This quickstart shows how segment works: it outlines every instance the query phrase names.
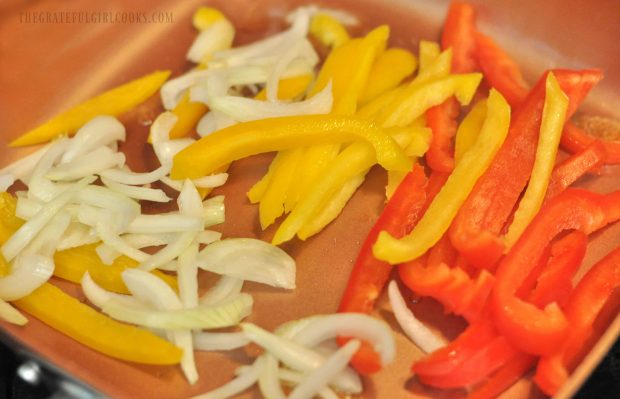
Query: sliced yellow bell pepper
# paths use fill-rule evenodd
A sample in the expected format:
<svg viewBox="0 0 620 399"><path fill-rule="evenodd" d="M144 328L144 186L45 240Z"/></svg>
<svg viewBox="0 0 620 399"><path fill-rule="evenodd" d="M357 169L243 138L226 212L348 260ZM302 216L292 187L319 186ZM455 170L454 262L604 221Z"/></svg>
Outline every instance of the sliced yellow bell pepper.
<svg viewBox="0 0 620 399"><path fill-rule="evenodd" d="M408 125L423 114L430 108L440 104L449 98L454 95L462 105L467 105L473 97L482 78L481 73L470 73L472 74L450 75L441 79L433 80L420 85L412 85L406 88L394 102L396 106L392 109L386 109L378 119L380 124L385 127L400 126L404 126Z"/></svg>
<svg viewBox="0 0 620 399"><path fill-rule="evenodd" d="M363 118L370 119L376 119L386 108L391 106L394 101L403 93L407 86L405 83L399 86L382 94L376 98L364 105L357 111L356 116Z"/></svg>
<svg viewBox="0 0 620 399"><path fill-rule="evenodd" d="M2 255L1 253L0 255L0 277L3 277L9 274L11 270L11 268L10 264L6 261Z"/></svg>
<svg viewBox="0 0 620 399"><path fill-rule="evenodd" d="M281 100L293 100L303 96L312 82L313 76L309 74L282 79L279 83L278 88L278 98ZM256 94L255 99L260 100L266 100L266 89L264 88Z"/></svg>
<svg viewBox="0 0 620 399"><path fill-rule="evenodd" d="M15 147L37 144L49 141L63 134L72 135L83 125L94 117L100 115L118 116L134 108L156 93L169 76L171 71L157 71L150 74L109 90L74 107L49 120L42 125L13 140L9 145Z"/></svg>
<svg viewBox="0 0 620 399"><path fill-rule="evenodd" d="M123 294L130 294L122 279L122 272L129 268L134 268L138 266L138 262L125 256L120 256L110 265L103 264L95 250L99 243L81 246L57 252L54 256L55 266L54 275L63 279L79 284L85 272L88 271L95 282L102 287L107 290ZM152 272L163 280L174 289L178 288L176 278L155 270Z"/></svg>
<svg viewBox="0 0 620 399"><path fill-rule="evenodd" d="M40 320L46 324L85 345L99 352L115 358L138 363L157 365L170 365L179 363L182 356L182 350L168 342L143 329L117 322L76 299L51 284L47 283L27 296L13 302L15 306Z"/></svg>
<svg viewBox="0 0 620 399"><path fill-rule="evenodd" d="M201 119L208 110L208 107L204 104L200 102L192 102L189 97L189 93L185 93L179 102L171 112L177 117L177 121L171 131L169 135L171 139L175 139L185 137L193 132L200 119Z"/></svg>
<svg viewBox="0 0 620 399"><path fill-rule="evenodd" d="M438 43L424 40L419 42L419 74L423 74L427 72L428 69L437 58L440 53L440 47Z"/></svg>
<svg viewBox="0 0 620 399"><path fill-rule="evenodd" d="M510 107L504 98L497 91L492 89L487 103L488 113L480 134L475 143L456 166L443 187L432 202L428 209L410 234L400 239L395 238L385 231L381 232L373 248L374 255L379 259L395 264L415 259L422 255L440 239L447 230L460 207L467 197L478 179L485 171L503 142L508 131L510 120Z"/></svg>
<svg viewBox="0 0 620 399"><path fill-rule="evenodd" d="M260 202L259 209L259 219L263 230L273 223L276 219L284 213L287 196L289 195L288 190L297 173L299 155L303 153L304 148L293 149L279 152L276 156L275 164L279 166L271 177L267 188Z"/></svg>
<svg viewBox="0 0 620 399"><path fill-rule="evenodd" d="M271 162L267 172L258 182L254 184L248 192L247 196L251 203L254 204L259 203L262 199L280 162L281 162L282 158L278 153Z"/></svg>
<svg viewBox="0 0 620 399"><path fill-rule="evenodd" d="M455 162L458 163L470 147L474 144L486 117L486 100L481 100L475 104L459 125L455 138Z"/></svg>
<svg viewBox="0 0 620 399"><path fill-rule="evenodd" d="M219 167L238 159L261 153L328 143L340 143L364 140L373 146L379 163L386 169L405 170L410 167L411 163L393 139L371 122L357 118L326 115L307 115L301 116L274 118L241 123L213 133L200 139L180 152L174 157L171 175L173 179L195 178L210 174Z"/></svg>
<svg viewBox="0 0 620 399"><path fill-rule="evenodd" d="M336 48L350 40L350 37L347 31L341 23L337 19L326 13L317 13L312 18L309 31L311 35L315 37L319 42L328 47Z"/></svg>
<svg viewBox="0 0 620 399"><path fill-rule="evenodd" d="M507 251L517 241L525 229L538 212L544 200L551 175L554 167L560 140L566 117L569 100L560 87L553 73L549 73L546 80L546 92L539 137L534 165L528 185L516 211L512 222L505 237Z"/></svg>
<svg viewBox="0 0 620 399"><path fill-rule="evenodd" d="M8 240L11 235L23 225L24 221L16 216L16 198L12 195L6 192L2 192L0 195L0 243L3 243Z"/></svg>
<svg viewBox="0 0 620 399"><path fill-rule="evenodd" d="M208 28L216 22L227 19L220 11L212 7L203 6L196 10L192 17L192 23L195 28L200 31L204 30Z"/></svg>
<svg viewBox="0 0 620 399"><path fill-rule="evenodd" d="M359 100L359 104L365 104L382 94L398 86L404 79L413 74L417 66L417 59L410 51L399 48L391 48L378 55L372 67L369 77Z"/></svg>

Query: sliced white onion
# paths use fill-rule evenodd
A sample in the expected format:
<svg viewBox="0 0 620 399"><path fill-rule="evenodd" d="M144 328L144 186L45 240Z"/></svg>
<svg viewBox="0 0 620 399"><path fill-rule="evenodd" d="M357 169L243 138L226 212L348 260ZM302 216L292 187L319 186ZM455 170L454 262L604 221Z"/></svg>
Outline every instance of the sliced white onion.
<svg viewBox="0 0 620 399"><path fill-rule="evenodd" d="M0 174L6 174L11 175L27 184L37 164L43 156L53 144L49 143L32 153L24 157L19 159L0 170Z"/></svg>
<svg viewBox="0 0 620 399"><path fill-rule="evenodd" d="M182 232L172 242L144 261L137 267L142 270L150 271L179 257L193 242L197 234L196 232Z"/></svg>
<svg viewBox="0 0 620 399"><path fill-rule="evenodd" d="M167 81L163 84L160 90L160 94L163 106L167 110L172 110L178 103L187 89L195 84L211 72L207 69L203 70L193 70L178 77ZM151 128L151 137L153 140L153 131Z"/></svg>
<svg viewBox="0 0 620 399"><path fill-rule="evenodd" d="M167 310L152 310L131 308L113 299L104 304L102 311L112 317L118 320L142 326L160 329L171 330L214 329L228 327L236 325L251 312L253 301L249 294L240 294L236 298L212 307L198 307L189 309Z"/></svg>
<svg viewBox="0 0 620 399"><path fill-rule="evenodd" d="M262 355L262 366L259 375L258 383L261 394L265 398L282 399L286 398L279 381L279 364L277 359L273 356L267 353Z"/></svg>
<svg viewBox="0 0 620 399"><path fill-rule="evenodd" d="M6 260L10 261L16 257L34 238L50 221L61 209L75 198L78 192L95 179L94 177L86 177L74 185L68 190L44 206L33 218L22 225L3 245L1 249L3 255Z"/></svg>
<svg viewBox="0 0 620 399"><path fill-rule="evenodd" d="M196 242L200 244L210 244L221 239L222 233L216 231L210 230L205 230L201 232L196 236Z"/></svg>
<svg viewBox="0 0 620 399"><path fill-rule="evenodd" d="M23 326L28 322L28 319L24 316L16 309L8 303L1 299L0 300L0 319L12 324Z"/></svg>
<svg viewBox="0 0 620 399"><path fill-rule="evenodd" d="M326 360L321 367L312 372L298 385L294 389L289 396L289 399L310 399L328 385L332 379L346 368L349 362L360 347L360 341L356 340L351 340Z"/></svg>
<svg viewBox="0 0 620 399"><path fill-rule="evenodd" d="M114 215L114 222L119 224L115 227L118 231L122 231L142 212L138 202L104 187L100 186L90 185L78 191L76 201L82 204L88 205L108 210Z"/></svg>
<svg viewBox="0 0 620 399"><path fill-rule="evenodd" d="M185 307L189 308L198 307L198 269L195 261L198 254L198 244L190 244L178 257L177 275L179 294L181 301Z"/></svg>
<svg viewBox="0 0 620 399"><path fill-rule="evenodd" d="M241 326L247 337L253 342L266 349L268 352L293 369L305 372L309 372L318 368L325 362L325 357L312 350L307 348L292 341L270 333L255 325L248 323L242 323ZM361 381L357 375L344 370L335 377L333 384L338 389L348 393L360 393L362 389Z"/></svg>
<svg viewBox="0 0 620 399"><path fill-rule="evenodd" d="M203 201L203 222L205 228L220 224L225 221L225 206L223 202L223 196L216 196L218 197L213 197L207 200Z"/></svg>
<svg viewBox="0 0 620 399"><path fill-rule="evenodd" d="M37 175L36 174L31 177L28 188L28 198L36 199L45 202L49 202L60 195L70 187L70 184L61 182L55 183L43 176Z"/></svg>
<svg viewBox="0 0 620 399"><path fill-rule="evenodd" d="M178 117L172 112L167 111L158 115L151 125L150 130L150 135L151 141L153 145L170 140L169 136L170 132L178 121Z"/></svg>
<svg viewBox="0 0 620 399"><path fill-rule="evenodd" d="M158 168L148 173L136 173L131 171L120 169L109 169L100 173L100 176L112 181L130 185L143 185L153 183L159 180L170 172L170 165L163 165Z"/></svg>
<svg viewBox="0 0 620 399"><path fill-rule="evenodd" d="M57 251L61 251L80 246L91 244L100 241L94 229L78 222L72 222L68 227L58 243L56 249Z"/></svg>
<svg viewBox="0 0 620 399"><path fill-rule="evenodd" d="M0 192L5 192L14 184L15 180L15 176L9 173L0 173Z"/></svg>
<svg viewBox="0 0 620 399"><path fill-rule="evenodd" d="M396 353L395 342L390 329L388 325L382 321L365 314L357 313L335 313L314 318L304 328L297 332L293 338L294 341L306 346L312 347L328 339L334 338L338 336L345 336L359 338L372 344L375 351L380 355L382 363L385 366L394 360Z"/></svg>
<svg viewBox="0 0 620 399"><path fill-rule="evenodd" d="M164 203L171 201L171 198L166 195L162 190L143 187L138 187L115 182L104 177L100 177L103 184L112 190L133 199Z"/></svg>
<svg viewBox="0 0 620 399"><path fill-rule="evenodd" d="M53 273L54 269L54 263L53 258L37 254L24 254L16 257L13 263L11 273L4 277L0 278L0 299L9 301L16 300L28 295L49 280Z"/></svg>
<svg viewBox="0 0 620 399"><path fill-rule="evenodd" d="M214 52L227 49L231 47L235 34L235 30L231 23L225 19L222 19L215 22L205 30L201 31L199 35L195 38L187 54L187 59L196 63L199 63L204 60L208 60Z"/></svg>
<svg viewBox="0 0 620 399"><path fill-rule="evenodd" d="M20 218L24 220L29 220L37 214L41 210L44 205L43 202L35 198L30 198L25 195L17 195L15 215Z"/></svg>
<svg viewBox="0 0 620 399"><path fill-rule="evenodd" d="M32 254L36 253L43 256L53 258L57 246L61 238L71 222L71 215L67 212L63 210L54 216L51 220L36 236L22 252L22 254Z"/></svg>
<svg viewBox="0 0 620 399"><path fill-rule="evenodd" d="M101 287L93 280L88 271L86 271L81 280L81 284L82 290L87 299L94 305L99 308L102 308L107 301L114 299L127 306L132 307L144 307L134 298L128 295L119 294L105 290Z"/></svg>
<svg viewBox="0 0 620 399"><path fill-rule="evenodd" d="M404 332L413 342L417 346L426 353L431 353L447 344L441 339L425 326L422 322L417 319L407 306L405 301L395 281L390 281L388 289L389 300L396 319Z"/></svg>
<svg viewBox="0 0 620 399"><path fill-rule="evenodd" d="M223 116L229 119L231 119L218 112L209 111L200 119L197 125L196 130L198 134L202 137L209 135L214 132L220 130L224 124L220 121Z"/></svg>
<svg viewBox="0 0 620 399"><path fill-rule="evenodd" d="M45 152L43 153L32 172L32 176L43 176L59 161L69 145L70 141L67 137L62 137L53 142Z"/></svg>
<svg viewBox="0 0 620 399"><path fill-rule="evenodd" d="M196 218L180 214L176 212L170 212L172 213L153 215L138 215L129 225L126 231L129 233L145 234L158 233L191 232L200 232L203 228L203 221Z"/></svg>
<svg viewBox="0 0 620 399"><path fill-rule="evenodd" d="M297 57L301 50L302 45L305 44L304 39L307 43L305 36L291 37L286 45L288 47L282 54L276 62L272 69L270 74L266 82L266 99L270 102L274 102L278 100L278 87L281 76L287 66Z"/></svg>
<svg viewBox="0 0 620 399"><path fill-rule="evenodd" d="M208 332L194 332L194 347L196 350L209 351L226 351L240 348L250 343L250 341L243 332L228 333Z"/></svg>
<svg viewBox="0 0 620 399"><path fill-rule="evenodd" d="M199 267L205 270L220 274L262 283L280 288L295 289L295 276L296 268L294 259L281 249L275 246L257 239L243 238L231 238L212 243L202 250L199 257Z"/></svg>
<svg viewBox="0 0 620 399"><path fill-rule="evenodd" d="M259 359L253 365L246 369L234 379L216 389L200 395L195 396L191 399L225 399L233 397L253 386L257 382L261 366Z"/></svg>
<svg viewBox="0 0 620 399"><path fill-rule="evenodd" d="M159 161L163 165L168 165L172 163L175 155L187 147L195 142L195 140L191 138L183 138L179 139L176 139L165 141L160 142L156 144L153 144L156 155Z"/></svg>
<svg viewBox="0 0 620 399"><path fill-rule="evenodd" d="M67 163L95 149L103 147L118 141L125 141L126 134L125 127L114 117L105 115L95 117L85 124L79 129L71 140L61 159L61 163Z"/></svg>
<svg viewBox="0 0 620 399"><path fill-rule="evenodd" d="M191 180L187 179L183 182L183 186L177 199L177 203L180 214L192 217L201 218L203 213L203 206L202 199L195 186Z"/></svg>
<svg viewBox="0 0 620 399"><path fill-rule="evenodd" d="M195 186L201 188L212 188L219 187L225 184L229 176L228 173L220 173L193 179L192 181Z"/></svg>
<svg viewBox="0 0 620 399"><path fill-rule="evenodd" d="M201 305L210 306L218 304L238 295L241 291L243 286L244 280L234 277L226 276L222 276L215 285L202 296L199 301Z"/></svg>
<svg viewBox="0 0 620 399"><path fill-rule="evenodd" d="M51 169L47 172L46 177L54 181L67 181L76 180L92 174L97 174L107 169L124 166L126 156L122 153L116 152L107 147L98 147L89 152L81 155L66 163L61 164Z"/></svg>
<svg viewBox="0 0 620 399"><path fill-rule="evenodd" d="M216 110L225 114L238 121L243 122L261 119L298 115L327 114L331 111L333 102L331 81L327 86L316 95L306 100L298 102L269 102L242 97L228 96L218 97L211 102L211 107Z"/></svg>
<svg viewBox="0 0 620 399"><path fill-rule="evenodd" d="M95 224L94 228L101 240L109 247L122 254L139 262L145 262L152 256L132 246L123 240L114 230L111 224L103 218ZM108 262L111 264L116 256L110 254L106 256L105 252L100 254L99 252L103 250L97 250L98 254L103 257L101 258L104 263Z"/></svg>
<svg viewBox="0 0 620 399"><path fill-rule="evenodd" d="M296 385L300 383L304 380L305 376L304 374L291 370L283 368L279 368L279 377L282 381L290 383ZM318 396L323 399L338 399L340 398L333 390L328 387L325 387L318 392Z"/></svg>

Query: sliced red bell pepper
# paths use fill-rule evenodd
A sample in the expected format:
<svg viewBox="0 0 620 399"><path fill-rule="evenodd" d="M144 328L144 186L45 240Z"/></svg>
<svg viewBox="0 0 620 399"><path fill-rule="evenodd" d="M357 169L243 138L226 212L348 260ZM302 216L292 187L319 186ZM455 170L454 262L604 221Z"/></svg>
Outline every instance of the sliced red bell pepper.
<svg viewBox="0 0 620 399"><path fill-rule="evenodd" d="M389 263L376 259L371 251L380 231L386 230L397 236L403 236L409 232L417 222L425 208L427 196L426 191L427 179L421 166L417 163L411 172L407 174L386 205L378 220L372 228L362 246L353 268L339 307L339 312L358 312L369 313L373 310L375 302L389 279L392 267ZM374 373L382 367L379 358L370 345L364 343L353 359L352 363L357 370L364 374Z"/></svg>
<svg viewBox="0 0 620 399"><path fill-rule="evenodd" d="M471 4L456 1L451 3L445 22L441 40L442 49L452 48L452 58L451 73L469 73L477 70L477 64L474 56L476 43L475 38L475 11ZM451 172L454 167L454 150L453 141L457 128L457 120L460 109L459 104L453 97L439 105L431 108L426 112L426 121L433 134L429 148L425 156L426 161L431 169L438 172Z"/></svg>
<svg viewBox="0 0 620 399"><path fill-rule="evenodd" d="M590 269L579 282L570 297L565 311L567 319L571 327L565 339L561 342L561 346L554 352L542 358L539 362L534 380L545 393L552 395L558 390L568 377L568 371L574 367L579 355L583 352L585 345L593 333L593 324L601 311L611 300L614 309L620 308L620 299L612 294L620 285L620 246L607 255Z"/></svg>
<svg viewBox="0 0 620 399"><path fill-rule="evenodd" d="M534 162L545 95L546 72L521 105L514 112L508 136L489 167L476 184L467 200L462 206L449 231L451 240L456 249L472 264L480 268L493 269L504 251L504 245L499 236L510 216L529 178ZM600 72L593 70L580 71L554 70L553 72L564 92L569 98L568 119L592 87L600 78Z"/></svg>
<svg viewBox="0 0 620 399"><path fill-rule="evenodd" d="M517 297L516 292L542 255L545 249L556 236L566 230L578 230L588 234L620 218L620 191L605 195L578 189L569 189L547 202L511 250L503 259L497 269L495 286L492 293L491 304L495 323L500 333L507 337L510 343L517 348L527 353L539 355L546 355L554 352L562 342L567 333L568 325L567 318L555 302L541 310L534 305Z"/></svg>
<svg viewBox="0 0 620 399"><path fill-rule="evenodd" d="M466 399L492 399L497 398L500 394L511 386L522 377L525 372L534 366L536 357L519 352L515 355L503 366L494 373L489 379L469 393Z"/></svg>
<svg viewBox="0 0 620 399"><path fill-rule="evenodd" d="M506 53L489 37L477 31L475 37L475 56L486 81L492 87L499 91L513 108L517 106L527 97L529 89L522 75L518 64Z"/></svg>
<svg viewBox="0 0 620 399"><path fill-rule="evenodd" d="M577 180L588 172L597 173L606 162L607 152L604 145L599 140L595 140L584 149L574 154L555 167L552 173L549 185L547 189L546 199L551 198L564 190Z"/></svg>
<svg viewBox="0 0 620 399"><path fill-rule="evenodd" d="M561 140L561 146L565 149L573 153L577 153L583 151L591 144L597 140L597 138L590 135L582 129L572 124L567 124L564 129ZM620 163L620 141L614 140L601 140L602 143L607 153L606 163L611 164L615 164Z"/></svg>

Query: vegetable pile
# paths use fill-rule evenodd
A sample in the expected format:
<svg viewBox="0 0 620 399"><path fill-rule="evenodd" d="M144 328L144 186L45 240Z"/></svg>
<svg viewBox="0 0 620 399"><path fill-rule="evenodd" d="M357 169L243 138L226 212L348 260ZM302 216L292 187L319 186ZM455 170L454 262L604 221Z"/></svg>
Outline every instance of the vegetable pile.
<svg viewBox="0 0 620 399"><path fill-rule="evenodd" d="M234 48L235 27L221 12L204 6L194 14L193 25L199 31L186 56L196 67L170 80L168 71L158 71L92 98L12 141L12 147L48 143L35 152L0 171L0 319L23 326L28 320L18 308L98 352L126 361L159 365L179 364L190 385L199 379L193 351L237 350L251 343L263 348L252 364L239 367L235 378L200 398L230 398L256 384L266 398L330 398L363 392L360 374L374 374L396 358L394 338L386 323L369 315L385 287L396 319L408 337L428 355L413 364L412 371L423 384L438 388L466 388L471 398L495 398L530 369L535 369L534 381L548 396L557 393L594 338L593 325L604 309L620 307L614 292L620 283L620 248L609 253L574 284L591 234L620 219L620 192L601 194L569 187L584 175L598 172L605 163L618 163L617 142L599 140L570 121L581 103L602 77L600 70L548 70L529 88L517 65L492 39L477 30L473 6L455 1L449 8L440 43L420 41L418 56L408 50L389 46L390 27L381 25L361 37L350 37L345 25L358 23L347 13L310 6L298 8L286 17L290 28L256 42ZM375 164L387 171L386 205L362 245L336 314L316 315L283 324L272 333L244 319L251 316L253 297L241 291L246 280L288 290L295 289L296 262L276 245L313 236L336 219ZM270 244L253 238L224 238L212 227L225 222L223 196L209 196L211 190L226 183L231 162L266 152L277 152L264 176L246 193L249 201L257 205L262 230L281 220ZM161 166L144 174L130 170L120 149L128 133L117 118L159 92L164 110L151 124L148 141ZM463 317L469 326L449 344L418 320L406 302L412 296L433 298L449 313ZM54 286L52 276L80 284L90 306L81 302ZM177 209L143 214L143 203L174 203ZM199 285L198 273L219 274L219 281L207 290ZM557 163L560 146L572 155ZM329 53L322 62L315 45Z"/></svg>

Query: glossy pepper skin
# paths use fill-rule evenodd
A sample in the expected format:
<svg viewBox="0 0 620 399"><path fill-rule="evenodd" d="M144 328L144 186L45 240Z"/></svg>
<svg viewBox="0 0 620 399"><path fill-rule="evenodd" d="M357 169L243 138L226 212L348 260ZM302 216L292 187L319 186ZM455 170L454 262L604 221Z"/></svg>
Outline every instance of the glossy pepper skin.
<svg viewBox="0 0 620 399"><path fill-rule="evenodd" d="M477 182L472 191L455 218L450 229L450 238L455 247L473 266L493 270L505 250L500 235L529 179L534 163L545 95L545 85L547 73L545 73L521 105L516 108L507 137L490 166ZM589 91L601 78L600 71L594 70L577 71L555 70L553 72L562 90L569 98L567 118L571 116Z"/></svg>
<svg viewBox="0 0 620 399"><path fill-rule="evenodd" d="M370 231L362 246L353 268L339 307L339 312L355 312L370 313L374 308L375 302L389 279L393 267L386 262L376 259L372 253L372 247L380 231L387 230L398 237L405 234L418 222L428 198L425 191L427 184L427 179L421 166L417 163L412 171L408 173L386 205L378 220ZM380 359L369 344L364 343L353 359L352 363L357 370L365 374L374 373L381 368Z"/></svg>
<svg viewBox="0 0 620 399"><path fill-rule="evenodd" d="M448 11L442 34L441 43L442 49L452 48L452 73L470 73L478 70L475 54L476 45L475 38L475 12L472 5L462 2L452 2ZM426 155L426 160L431 169L438 172L451 172L455 166L453 139L457 130L457 124L456 120L459 114L460 108L454 98L450 98L441 104L431 108L426 112L427 123L433 132L432 142Z"/></svg>
<svg viewBox="0 0 620 399"><path fill-rule="evenodd" d="M517 297L516 292L533 268L549 243L559 234L567 230L579 230L586 234L591 233L620 218L620 191L605 195L578 189L569 189L552 199L543 207L511 250L502 260L497 269L496 280L491 299L493 319L500 333L507 337L511 345L527 353L537 355L548 355L557 349L568 332L568 321L564 313L555 302L546 306L544 310L527 301Z"/></svg>
<svg viewBox="0 0 620 399"><path fill-rule="evenodd" d="M566 126L562 135L561 144L563 148L573 153L577 153L586 149L591 144L597 140L597 138L590 135L582 129L572 124ZM607 155L606 163L611 164L616 164L620 163L620 141L616 140L601 140L601 142L605 148Z"/></svg>

